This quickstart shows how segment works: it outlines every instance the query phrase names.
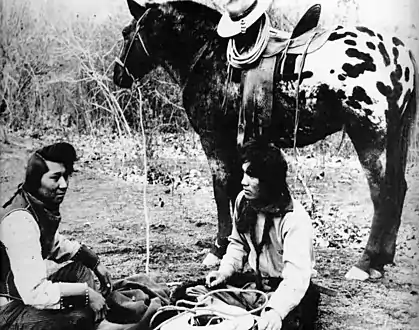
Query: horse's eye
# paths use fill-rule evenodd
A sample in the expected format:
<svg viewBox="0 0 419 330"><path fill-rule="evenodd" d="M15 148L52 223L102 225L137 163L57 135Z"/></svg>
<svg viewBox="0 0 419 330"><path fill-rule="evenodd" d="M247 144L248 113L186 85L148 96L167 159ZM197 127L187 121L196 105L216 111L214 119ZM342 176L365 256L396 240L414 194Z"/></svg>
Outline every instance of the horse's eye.
<svg viewBox="0 0 419 330"><path fill-rule="evenodd" d="M123 38L124 37L126 37L129 33L129 29L128 28L124 28L122 31Z"/></svg>

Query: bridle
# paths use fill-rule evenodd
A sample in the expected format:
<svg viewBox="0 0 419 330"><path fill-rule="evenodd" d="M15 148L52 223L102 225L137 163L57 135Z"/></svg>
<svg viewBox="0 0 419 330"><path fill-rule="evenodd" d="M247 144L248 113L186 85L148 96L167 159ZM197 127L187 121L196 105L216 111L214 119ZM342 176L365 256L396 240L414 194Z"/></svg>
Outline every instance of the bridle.
<svg viewBox="0 0 419 330"><path fill-rule="evenodd" d="M126 61L133 45L135 40L138 39L140 42L145 53L149 58L150 56L151 58L150 53L147 49L143 39L142 38L139 32L140 32L141 25L140 24L142 20L143 20L150 10L150 8L148 8L138 20L137 19L134 35L130 42L128 49L127 49L125 57L123 62L121 61L120 56L115 58L115 62L123 68L126 73L130 76L134 83L137 79L134 76L134 75L130 73L126 65ZM124 46L121 50L120 55L124 49Z"/></svg>
<svg viewBox="0 0 419 330"><path fill-rule="evenodd" d="M114 61L123 68L127 75L131 78L134 83L138 80L129 70L126 65L126 62L135 40L138 39L140 42L145 54L151 59L151 54L148 50L143 39L140 34L141 22L152 8L148 8L137 21L133 38L131 40L128 48L123 62L121 61L120 57L124 47L121 50L119 57L116 57ZM159 61L159 63L166 71L174 81L177 84L181 87L181 90L183 90L187 83L188 79L182 84L180 83L179 78L175 77L175 76L167 63L163 61ZM207 49L209 45L209 40L199 49L189 69L191 73L197 63L201 58Z"/></svg>

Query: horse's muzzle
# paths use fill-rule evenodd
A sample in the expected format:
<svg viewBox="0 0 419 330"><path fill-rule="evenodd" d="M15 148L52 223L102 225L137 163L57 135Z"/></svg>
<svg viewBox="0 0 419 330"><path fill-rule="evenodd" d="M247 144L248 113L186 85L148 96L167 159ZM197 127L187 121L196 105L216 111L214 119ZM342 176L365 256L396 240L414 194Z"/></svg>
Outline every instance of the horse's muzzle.
<svg viewBox="0 0 419 330"><path fill-rule="evenodd" d="M113 80L116 85L122 88L131 88L132 84L133 84L133 80L130 75L128 75L125 68L119 59L115 61L114 72L113 76Z"/></svg>

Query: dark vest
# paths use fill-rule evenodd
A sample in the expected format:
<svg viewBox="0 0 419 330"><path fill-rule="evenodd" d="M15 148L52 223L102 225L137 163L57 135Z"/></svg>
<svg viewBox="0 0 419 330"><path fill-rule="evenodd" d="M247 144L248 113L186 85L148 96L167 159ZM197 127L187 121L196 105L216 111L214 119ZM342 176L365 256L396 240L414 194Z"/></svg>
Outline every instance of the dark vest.
<svg viewBox="0 0 419 330"><path fill-rule="evenodd" d="M60 222L59 217L54 217L54 219L44 210L42 206L30 201L29 197L22 189L5 208L0 209L0 223L9 215L13 212L18 211L28 211L37 223L39 227L41 235L40 240L42 251L42 255L43 259L47 259L51 252L54 242L54 238ZM10 261L4 245L0 240L0 294L11 296L16 298L20 298L14 282L14 277L10 265Z"/></svg>

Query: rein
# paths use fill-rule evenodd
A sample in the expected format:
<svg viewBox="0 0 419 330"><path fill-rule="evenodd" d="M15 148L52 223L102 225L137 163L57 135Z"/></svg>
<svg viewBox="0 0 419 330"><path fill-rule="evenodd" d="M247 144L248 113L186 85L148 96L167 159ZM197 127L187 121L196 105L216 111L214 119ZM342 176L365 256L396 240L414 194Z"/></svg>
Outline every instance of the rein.
<svg viewBox="0 0 419 330"><path fill-rule="evenodd" d="M120 65L131 78L134 81L136 81L135 77L130 73L126 65L126 61L136 38L137 39L139 40L142 46L144 51L147 55L150 58L150 54L146 47L144 42L139 32L140 32L140 24L143 19L148 13L151 9L149 7L137 21L136 24L134 36L131 41L126 53L125 58L123 63L118 56L115 58L115 62ZM120 56L122 52L124 48L122 48L121 51Z"/></svg>

